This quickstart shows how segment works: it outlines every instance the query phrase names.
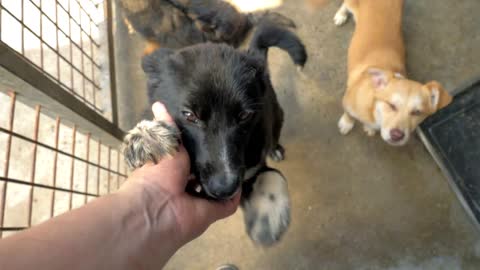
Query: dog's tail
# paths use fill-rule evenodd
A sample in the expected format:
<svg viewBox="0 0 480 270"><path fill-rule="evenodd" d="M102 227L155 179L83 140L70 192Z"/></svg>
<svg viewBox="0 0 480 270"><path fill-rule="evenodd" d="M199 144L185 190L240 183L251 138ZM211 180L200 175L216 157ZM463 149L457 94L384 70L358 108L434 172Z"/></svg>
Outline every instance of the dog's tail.
<svg viewBox="0 0 480 270"><path fill-rule="evenodd" d="M256 51L262 54L266 59L269 46L270 47L278 47L286 51L290 56L295 64L301 67L303 67L307 60L307 54L305 46L297 35L289 30L285 27L276 25L269 23L265 23L258 26L251 41L249 48L250 51Z"/></svg>

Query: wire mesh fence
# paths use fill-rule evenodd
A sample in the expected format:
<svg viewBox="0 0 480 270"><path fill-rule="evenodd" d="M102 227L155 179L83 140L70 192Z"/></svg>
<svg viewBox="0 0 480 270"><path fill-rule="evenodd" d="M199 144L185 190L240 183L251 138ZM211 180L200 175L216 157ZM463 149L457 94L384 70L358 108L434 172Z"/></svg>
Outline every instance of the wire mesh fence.
<svg viewBox="0 0 480 270"><path fill-rule="evenodd" d="M0 40L22 55L63 88L93 109L111 119L110 108L111 104L105 104L102 94L108 94L103 84L109 80L101 77L109 74L101 71L108 66L101 62L101 39L105 34L105 27L101 28L100 24L104 21L104 8L103 1L86 0L0 0Z"/></svg>
<svg viewBox="0 0 480 270"><path fill-rule="evenodd" d="M82 205L98 197L116 190L126 179L127 171L118 148L123 133L116 125L116 110L113 60L108 58L113 54L111 40L111 19L104 14L109 14L110 1L96 0L0 0L0 108L0 238L37 224Z"/></svg>
<svg viewBox="0 0 480 270"><path fill-rule="evenodd" d="M81 132L76 125L64 120L59 116L52 118L45 108L39 105L32 108L18 101L14 92L6 94L0 92L0 112L2 116L0 123L0 238L42 222L52 217L80 206L97 197L115 191L126 179L126 169L121 159L121 155L116 148L104 144L89 133Z"/></svg>

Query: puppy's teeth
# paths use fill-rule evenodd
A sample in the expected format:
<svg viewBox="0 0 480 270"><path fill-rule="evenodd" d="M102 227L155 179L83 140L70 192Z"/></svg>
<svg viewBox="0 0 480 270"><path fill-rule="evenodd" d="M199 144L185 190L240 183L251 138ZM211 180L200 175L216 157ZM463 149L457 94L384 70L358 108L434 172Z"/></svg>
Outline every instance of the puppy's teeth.
<svg viewBox="0 0 480 270"><path fill-rule="evenodd" d="M199 184L195 187L195 191L198 193L200 193L202 190L201 184L200 186Z"/></svg>

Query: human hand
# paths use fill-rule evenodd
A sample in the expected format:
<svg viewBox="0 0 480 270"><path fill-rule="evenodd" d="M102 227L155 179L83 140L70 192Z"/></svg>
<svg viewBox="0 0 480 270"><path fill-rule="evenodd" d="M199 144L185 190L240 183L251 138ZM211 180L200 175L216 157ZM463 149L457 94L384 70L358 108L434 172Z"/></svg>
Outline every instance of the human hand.
<svg viewBox="0 0 480 270"><path fill-rule="evenodd" d="M167 156L163 158L156 164L148 163L142 167L134 171L122 189L136 193L142 202L147 205L146 210L148 214L161 220L154 220L155 224L165 227L170 227L172 236L177 244L181 246L197 237L207 229L209 225L218 220L232 215L237 209L240 199L240 193L230 200L223 202L215 202L200 198L194 197L185 192L190 173L190 162L188 154L184 147L180 144L178 152L171 156ZM175 122L168 113L164 105L157 101L152 107L156 121L162 121L170 125L175 126Z"/></svg>

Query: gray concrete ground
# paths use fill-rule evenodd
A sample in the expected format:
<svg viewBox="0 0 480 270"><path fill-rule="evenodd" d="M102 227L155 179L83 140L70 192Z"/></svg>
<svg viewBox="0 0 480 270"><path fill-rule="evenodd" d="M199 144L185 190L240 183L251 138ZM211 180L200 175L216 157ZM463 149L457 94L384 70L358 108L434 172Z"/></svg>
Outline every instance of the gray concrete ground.
<svg viewBox="0 0 480 270"><path fill-rule="evenodd" d="M345 26L338 28L333 25L332 18L341 2L333 0L317 11L308 11L299 1L288 0L277 10L295 19L299 33L309 50L309 61L302 76L298 74L286 54L278 50L272 50L269 57L273 83L286 114L286 120L281 141L287 150L287 159L276 165L288 178L292 204L292 222L289 231L278 245L267 249L255 246L245 234L241 210L229 218L215 224L201 237L179 251L165 269L213 269L221 263L233 263L244 269L476 269L480 266L480 239L478 231L473 227L446 181L418 138L414 138L405 148L392 148L381 141L379 137L369 138L357 127L349 136L341 137L335 125L341 113L340 101L345 86L347 49L354 25L351 21ZM405 12L405 32L408 51L408 65L410 77L425 82L434 78L451 89L480 74L480 0L427 0L421 1L407 0ZM139 66L139 58L143 46L138 36L126 34L125 26L118 24L117 65L119 72L120 109L124 127L130 127L137 121L145 103L144 78Z"/></svg>

